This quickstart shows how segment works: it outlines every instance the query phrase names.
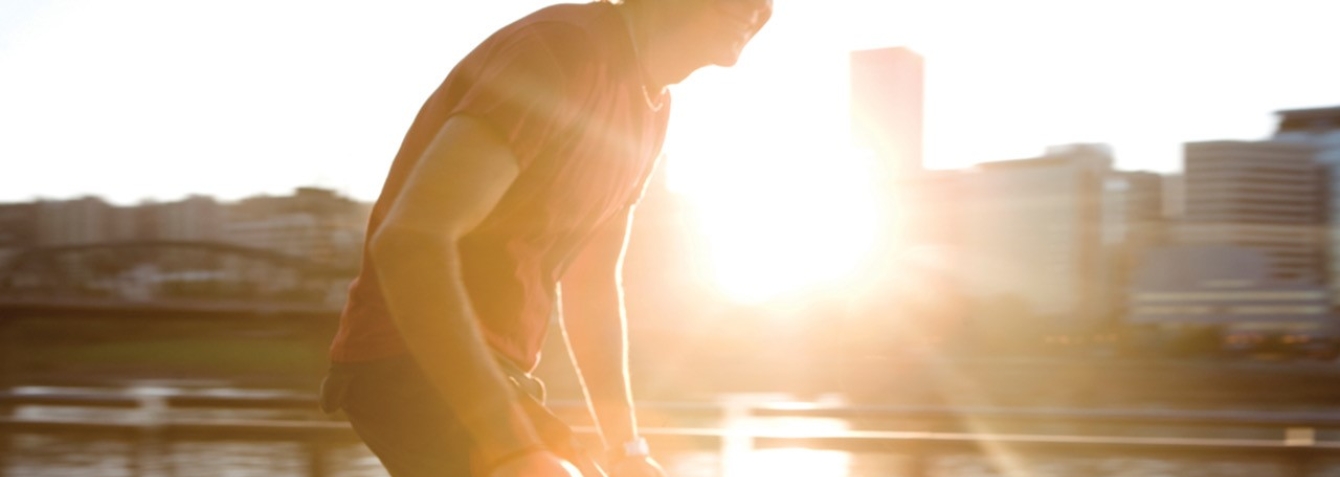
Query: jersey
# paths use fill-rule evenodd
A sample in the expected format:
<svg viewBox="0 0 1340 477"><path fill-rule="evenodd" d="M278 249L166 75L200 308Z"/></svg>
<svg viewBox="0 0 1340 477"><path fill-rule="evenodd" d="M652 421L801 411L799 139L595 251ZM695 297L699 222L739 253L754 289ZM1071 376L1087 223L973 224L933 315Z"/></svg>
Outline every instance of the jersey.
<svg viewBox="0 0 1340 477"><path fill-rule="evenodd" d="M640 196L663 145L669 110L669 94L648 95L635 49L623 19L613 4L599 3L548 6L500 30L477 47L458 64L424 104L404 138L370 217L367 238L371 238L391 209L412 168L447 119L462 115L482 120L510 145L520 173L489 215L459 242L462 279L488 345L522 369L534 369L556 301L557 284L571 261L601 226L627 213ZM360 272L352 284L331 349L332 362L358 362L398 356L408 352L381 293L377 269L365 245Z"/></svg>

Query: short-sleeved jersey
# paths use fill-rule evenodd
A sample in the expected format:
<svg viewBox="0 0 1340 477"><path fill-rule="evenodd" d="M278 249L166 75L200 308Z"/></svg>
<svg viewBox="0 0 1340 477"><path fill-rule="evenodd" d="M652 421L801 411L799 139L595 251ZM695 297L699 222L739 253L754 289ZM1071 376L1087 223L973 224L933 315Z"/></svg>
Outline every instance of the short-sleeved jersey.
<svg viewBox="0 0 1340 477"><path fill-rule="evenodd" d="M634 48L620 13L609 3L558 5L544 8L498 31L466 56L425 103L405 137L370 217L368 238L378 229L423 152L447 119L461 114L484 121L509 144L521 172L491 213L458 244L464 283L488 345L526 370L536 365L556 298L556 286L570 262L600 226L626 213L639 197L660 153L668 118L668 94L649 99ZM357 362L403 355L407 350L385 304L375 264L365 248L361 271L352 285L330 353L334 362Z"/></svg>

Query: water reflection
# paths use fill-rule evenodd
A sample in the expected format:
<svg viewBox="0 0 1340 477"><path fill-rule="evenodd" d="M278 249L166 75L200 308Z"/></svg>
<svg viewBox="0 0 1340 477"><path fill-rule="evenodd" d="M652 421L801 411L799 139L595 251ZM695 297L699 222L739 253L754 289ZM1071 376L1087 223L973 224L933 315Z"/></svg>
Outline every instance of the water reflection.
<svg viewBox="0 0 1340 477"><path fill-rule="evenodd" d="M778 448L753 451L739 459L739 467L730 469L727 477L769 476L774 477L850 477L852 455L846 452L808 449L804 448Z"/></svg>
<svg viewBox="0 0 1340 477"><path fill-rule="evenodd" d="M797 437L821 435L841 435L853 429L852 423L838 419L783 417L759 417L727 406L720 448L658 455L673 477L1089 477L1173 477L1188 476L1229 477L1340 476L1340 464L1334 461L1314 461L1307 472L1299 473L1292 463L1231 455L1207 459L1189 457L1091 456L1021 454L1003 447L976 454L937 454L918 461L905 453L909 450L895 443L876 453L855 453L794 447L790 448L755 449L755 437ZM305 477L311 474L308 450L302 443L188 439L157 443L153 448L128 438L40 434L0 435L0 476L132 477L189 476L213 477L265 476L270 477ZM16 417L100 421L129 421L176 416L219 419L299 419L304 412L251 409L167 409L153 406L135 409L95 409L59 406L21 406L13 412ZM350 443L328 447L323 460L328 477L386 477L376 458L362 444ZM171 393L165 390L140 389L128 392L143 397L162 397ZM1289 435L1297 440L1316 436Z"/></svg>
<svg viewBox="0 0 1340 477"><path fill-rule="evenodd" d="M223 441L176 442L164 448L165 456L155 468L137 465L135 447L123 441L20 434L11 441L12 454L6 460L2 475L13 477L153 477L176 476L209 477L305 477L309 475L300 446L287 444ZM1296 474L1286 463L1249 458L1204 460L1192 458L1088 457L1053 455L1021 456L1018 466L1009 471L1002 470L988 455L948 454L928 459L925 477L1290 477L1298 475L1313 477L1340 477L1340 466L1335 462L1318 462L1309 473ZM893 453L852 453L796 448L756 450L737 459L736 475L755 477L910 477L909 456ZM388 477L371 453L362 445L350 444L331 449L326 462L330 477ZM672 453L661 457L672 477L723 477L721 456L714 451Z"/></svg>

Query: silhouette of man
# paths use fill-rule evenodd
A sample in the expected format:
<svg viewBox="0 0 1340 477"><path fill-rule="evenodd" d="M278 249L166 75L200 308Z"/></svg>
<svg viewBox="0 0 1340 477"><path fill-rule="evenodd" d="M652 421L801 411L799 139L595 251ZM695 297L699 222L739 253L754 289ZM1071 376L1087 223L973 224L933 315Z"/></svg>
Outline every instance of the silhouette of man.
<svg viewBox="0 0 1340 477"><path fill-rule="evenodd" d="M360 436L394 477L447 476L533 477L603 475L572 443L570 431L542 407L543 387L532 375L551 313L561 304L561 322L602 439L611 450L606 466L613 477L663 476L637 431L628 383L624 316L619 270L632 212L661 148L670 109L667 88L708 64L730 66L771 14L772 0L626 0L621 3L564 4L544 8L496 32L462 60L426 102L407 133L372 212L360 275L354 282L331 349L332 369L322 388L323 408L344 410Z"/></svg>

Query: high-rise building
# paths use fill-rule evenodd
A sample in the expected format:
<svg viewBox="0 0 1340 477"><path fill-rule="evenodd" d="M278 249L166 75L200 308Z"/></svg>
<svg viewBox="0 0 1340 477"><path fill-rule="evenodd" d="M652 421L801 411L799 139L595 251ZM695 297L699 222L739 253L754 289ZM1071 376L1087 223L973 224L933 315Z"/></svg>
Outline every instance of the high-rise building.
<svg viewBox="0 0 1340 477"><path fill-rule="evenodd" d="M851 53L851 120L854 143L873 155L877 203L876 210L879 217L871 269L874 294L863 301L869 319L877 322L895 316L921 316L932 321L931 315L961 317L964 313L961 300L962 284L954 271L959 269L960 259L955 252L959 232L959 203L960 171L927 171L923 163L924 59L905 47L855 51ZM906 299L908 294L918 296L918 305Z"/></svg>
<svg viewBox="0 0 1340 477"><path fill-rule="evenodd" d="M857 51L851 53L851 107L853 132L858 145L868 148L875 153L886 179L893 180L922 170L924 63L922 57L908 49L899 47Z"/></svg>
<svg viewBox="0 0 1340 477"><path fill-rule="evenodd" d="M1269 274L1273 279L1286 283L1320 284L1323 280L1321 239L1324 169L1313 161L1317 148L1307 144L1273 141L1210 141L1185 144L1186 211L1175 233L1177 243L1190 244L1238 246L1263 252L1269 261Z"/></svg>
<svg viewBox="0 0 1340 477"><path fill-rule="evenodd" d="M1092 144L1052 148L1042 157L980 164L962 179L961 260L963 282L969 295L981 300L1007 300L1027 308L1029 315L1050 320L1051 325L1080 328L1096 324L1105 314L1102 309L1103 263L1100 240L1104 178L1111 173L1112 155L1105 147Z"/></svg>
<svg viewBox="0 0 1340 477"><path fill-rule="evenodd" d="M1329 197L1325 202L1324 220L1325 225L1323 251L1326 256L1326 276L1332 290L1331 296L1335 303L1340 304L1340 192L1340 159L1340 106L1331 107L1287 110L1276 112L1280 119L1273 140L1306 144L1318 148L1314 159L1328 168L1325 190Z"/></svg>
<svg viewBox="0 0 1340 477"><path fill-rule="evenodd" d="M950 215L939 209L950 205L938 200L948 188L940 186L945 182L938 177L928 177L923 172L922 158L923 112L923 59L905 47L855 51L851 53L851 93L850 104L853 139L858 146L867 149L873 154L878 221L874 262L880 264L877 268L887 271L902 268L896 262L902 248L931 245L947 234L943 218Z"/></svg>

